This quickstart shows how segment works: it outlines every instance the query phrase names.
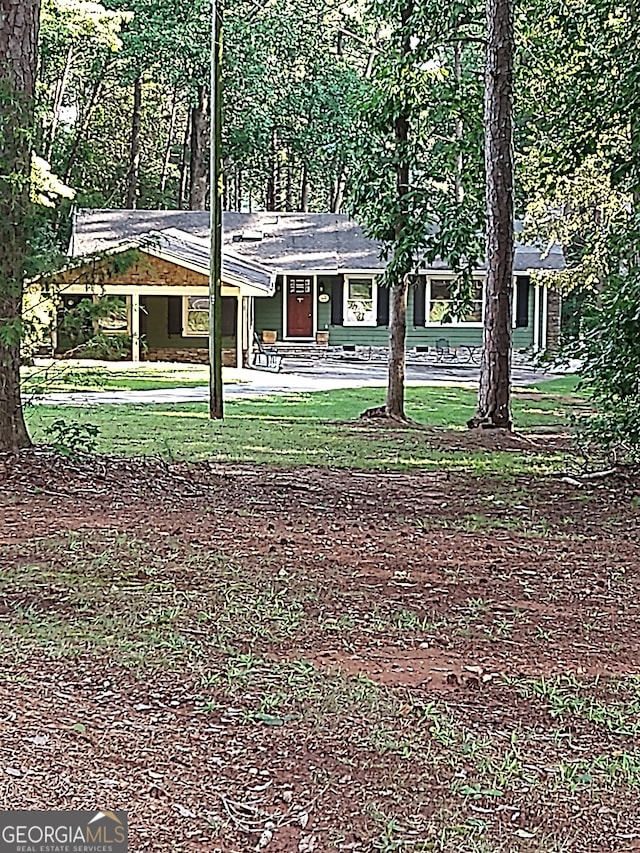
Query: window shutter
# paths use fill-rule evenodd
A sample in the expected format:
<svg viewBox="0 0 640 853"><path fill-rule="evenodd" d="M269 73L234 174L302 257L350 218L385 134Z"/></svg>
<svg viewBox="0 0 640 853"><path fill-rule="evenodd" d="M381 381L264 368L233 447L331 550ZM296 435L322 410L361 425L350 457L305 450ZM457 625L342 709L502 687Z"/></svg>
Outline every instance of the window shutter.
<svg viewBox="0 0 640 853"><path fill-rule="evenodd" d="M389 288L381 285L377 285L377 326L389 326Z"/></svg>
<svg viewBox="0 0 640 853"><path fill-rule="evenodd" d="M343 277L339 277L334 281L332 286L331 307L331 324L335 326L339 326L343 325L343 302L344 282Z"/></svg>
<svg viewBox="0 0 640 853"><path fill-rule="evenodd" d="M413 301L414 327L424 327L426 323L426 281L424 276L420 276L414 288Z"/></svg>
<svg viewBox="0 0 640 853"><path fill-rule="evenodd" d="M167 330L169 335L182 335L182 296L168 296Z"/></svg>
<svg viewBox="0 0 640 853"><path fill-rule="evenodd" d="M529 324L529 301L530 281L528 277L518 276L516 282L517 293L516 308L516 320L515 324L516 328L526 328Z"/></svg>
<svg viewBox="0 0 640 853"><path fill-rule="evenodd" d="M232 337L236 335L237 326L238 300L234 297L222 297L222 335Z"/></svg>

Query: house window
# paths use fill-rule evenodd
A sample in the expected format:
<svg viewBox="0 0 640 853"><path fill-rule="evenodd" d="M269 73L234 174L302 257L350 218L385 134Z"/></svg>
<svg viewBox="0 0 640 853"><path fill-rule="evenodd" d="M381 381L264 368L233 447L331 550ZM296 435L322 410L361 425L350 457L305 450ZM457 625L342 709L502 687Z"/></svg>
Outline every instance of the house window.
<svg viewBox="0 0 640 853"><path fill-rule="evenodd" d="M345 301L344 326L377 326L377 287L373 277L348 277L345 282Z"/></svg>
<svg viewBox="0 0 640 853"><path fill-rule="evenodd" d="M472 299L469 309L463 316L455 317L450 316L453 306L452 292L455 283L453 279L434 279L428 280L428 305L427 324L440 325L443 321L456 325L482 325L483 315L483 303L484 281L477 279L473 281Z"/></svg>
<svg viewBox="0 0 640 853"><path fill-rule="evenodd" d="M204 337L208 336L209 330L209 310L210 302L208 296L185 296L183 299L183 336L191 336Z"/></svg>
<svg viewBox="0 0 640 853"><path fill-rule="evenodd" d="M312 282L311 278L290 278L288 280L289 293L293 295L310 295L312 287Z"/></svg>

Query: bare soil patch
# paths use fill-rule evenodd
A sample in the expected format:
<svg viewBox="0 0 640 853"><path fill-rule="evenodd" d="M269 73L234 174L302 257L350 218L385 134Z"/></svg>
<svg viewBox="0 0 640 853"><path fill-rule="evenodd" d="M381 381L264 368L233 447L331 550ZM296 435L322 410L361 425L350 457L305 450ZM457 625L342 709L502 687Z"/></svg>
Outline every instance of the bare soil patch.
<svg viewBox="0 0 640 853"><path fill-rule="evenodd" d="M620 851L638 849L637 789L640 785L640 529L634 483L597 482L581 490L558 479L482 479L447 473L395 474L180 464L104 459L82 463L42 454L25 454L18 462L0 461L0 793L5 808L127 808L133 851L471 851Z"/></svg>
<svg viewBox="0 0 640 853"><path fill-rule="evenodd" d="M351 430L367 431L395 435L400 438L406 431L419 429L432 448L462 451L499 451L529 453L567 453L573 449L570 434L554 425L538 431L521 432L487 428L454 430L421 425L411 421L405 424L391 419L373 417L344 423Z"/></svg>

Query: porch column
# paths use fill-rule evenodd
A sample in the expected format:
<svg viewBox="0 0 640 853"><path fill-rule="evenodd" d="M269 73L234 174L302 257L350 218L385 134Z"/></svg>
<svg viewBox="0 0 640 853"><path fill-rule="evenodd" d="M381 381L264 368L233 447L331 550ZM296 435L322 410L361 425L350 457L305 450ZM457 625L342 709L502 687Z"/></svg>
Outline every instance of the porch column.
<svg viewBox="0 0 640 853"><path fill-rule="evenodd" d="M252 359L251 354L253 353L255 345L255 297L247 297L246 300L247 322L247 347L249 355L248 367L252 365Z"/></svg>
<svg viewBox="0 0 640 853"><path fill-rule="evenodd" d="M534 333L533 348L535 353L540 352L540 285L536 282L534 290Z"/></svg>
<svg viewBox="0 0 640 853"><path fill-rule="evenodd" d="M51 342L52 356L55 356L58 348L58 316L56 308L54 307L52 315L51 326L51 332L50 336Z"/></svg>
<svg viewBox="0 0 640 853"><path fill-rule="evenodd" d="M242 294L238 294L237 298L236 335L236 364L237 368L243 368L243 330L244 326L243 321L243 299Z"/></svg>
<svg viewBox="0 0 640 853"><path fill-rule="evenodd" d="M541 342L541 349L546 352L547 347L548 327L548 287L545 283L542 288L542 319Z"/></svg>
<svg viewBox="0 0 640 853"><path fill-rule="evenodd" d="M131 321L132 343L132 361L136 363L140 361L140 302L138 293L134 292L131 296Z"/></svg>

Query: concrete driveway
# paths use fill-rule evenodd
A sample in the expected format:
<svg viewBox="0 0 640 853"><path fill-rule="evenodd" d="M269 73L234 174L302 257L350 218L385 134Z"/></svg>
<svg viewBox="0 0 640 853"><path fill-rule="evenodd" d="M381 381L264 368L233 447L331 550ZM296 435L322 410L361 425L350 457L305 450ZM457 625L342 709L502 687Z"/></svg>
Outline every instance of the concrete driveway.
<svg viewBox="0 0 640 853"><path fill-rule="evenodd" d="M232 369L225 372L237 382L225 385L224 393L227 400L259 398L274 395L322 391L346 388L386 387L387 369L385 362L356 359L287 359L283 363L281 371L277 373L260 370ZM151 390L74 392L51 393L33 397L31 402L43 405L68 405L87 406L99 404L173 404L208 401L208 386L204 386ZM417 386L458 385L463 386L477 383L480 369L475 365L439 365L409 360L407 366L407 384ZM530 366L518 365L513 369L513 383L518 386L536 383L559 376Z"/></svg>

